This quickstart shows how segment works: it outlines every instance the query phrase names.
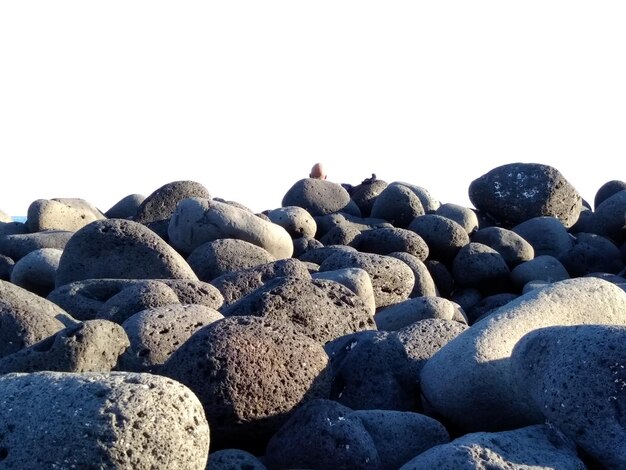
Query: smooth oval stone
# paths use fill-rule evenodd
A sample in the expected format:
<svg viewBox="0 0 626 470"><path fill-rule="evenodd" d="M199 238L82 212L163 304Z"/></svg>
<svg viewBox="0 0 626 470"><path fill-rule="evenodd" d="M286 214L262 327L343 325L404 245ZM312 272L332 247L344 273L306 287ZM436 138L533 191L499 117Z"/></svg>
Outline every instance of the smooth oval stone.
<svg viewBox="0 0 626 470"><path fill-rule="evenodd" d="M76 232L66 245L57 270L56 287L76 281L90 279L149 279L172 278L198 280L196 275L183 258L159 236L143 225L133 221L122 219L110 219L93 222Z"/></svg>
<svg viewBox="0 0 626 470"><path fill-rule="evenodd" d="M358 207L363 217L369 217L371 213L372 207L378 195L387 187L388 183L382 180L376 179L372 181L368 179L364 181L360 184L354 187L350 194L351 197Z"/></svg>
<svg viewBox="0 0 626 470"><path fill-rule="evenodd" d="M25 223L21 222L0 222L0 237L7 235L25 234L28 233L28 229Z"/></svg>
<svg viewBox="0 0 626 470"><path fill-rule="evenodd" d="M293 256L294 258L298 258L307 251L316 248L322 247L324 245L314 238L305 237L301 237L293 240L294 249Z"/></svg>
<svg viewBox="0 0 626 470"><path fill-rule="evenodd" d="M350 194L339 184L325 180L313 178L306 178L298 181L291 187L283 197L281 205L284 207L289 206L297 206L302 208L309 212L313 217L343 211L350 212L354 215L361 216L358 208L350 198Z"/></svg>
<svg viewBox="0 0 626 470"><path fill-rule="evenodd" d="M55 284L56 273L62 253L62 250L51 248L42 248L29 253L19 260L13 267L10 278L11 282L45 298L54 288Z"/></svg>
<svg viewBox="0 0 626 470"><path fill-rule="evenodd" d="M415 297L428 296L432 297L437 296L437 289L433 279L426 265L417 257L406 252L392 252L387 255L400 260L407 264L414 274L415 280L414 286L409 296L411 298Z"/></svg>
<svg viewBox="0 0 626 470"><path fill-rule="evenodd" d="M324 235L319 238L320 242L324 245L341 245L352 246L354 243L356 238L360 235L361 231L355 226L348 224L343 224L331 228Z"/></svg>
<svg viewBox="0 0 626 470"><path fill-rule="evenodd" d="M534 217L545 216L555 217L567 228L571 227L577 220L582 207L582 199L576 190L557 169L550 166L536 163L513 163L500 166L493 169L471 182L468 192L470 200L477 209L489 214L499 222L504 228L510 228Z"/></svg>
<svg viewBox="0 0 626 470"><path fill-rule="evenodd" d="M434 282L438 295L449 299L452 294L454 287L454 280L449 268L441 261L431 259L427 259L424 263Z"/></svg>
<svg viewBox="0 0 626 470"><path fill-rule="evenodd" d="M0 236L0 253L10 257L16 262L32 251L44 248L53 248L63 250L65 246L74 233L69 231L47 231L27 234L17 234Z"/></svg>
<svg viewBox="0 0 626 470"><path fill-rule="evenodd" d="M456 222L465 229L468 234L470 235L477 231L479 226L479 222L476 213L469 208L457 204L449 203L445 203L440 205L434 213L441 216L446 217Z"/></svg>
<svg viewBox="0 0 626 470"><path fill-rule="evenodd" d="M209 430L200 402L187 387L170 379L156 375L114 372L110 373L84 373L38 372L29 374L11 374L0 376L0 400L5 406L0 407L0 433L3 437L3 466L7 468L130 468L139 470L156 468L204 470L209 448Z"/></svg>
<svg viewBox="0 0 626 470"><path fill-rule="evenodd" d="M433 197L428 190L420 186L415 185L407 182L396 181L395 184L402 185L410 189L417 195L421 202L424 209L425 213L431 213L437 210L440 205L440 201Z"/></svg>
<svg viewBox="0 0 626 470"><path fill-rule="evenodd" d="M534 258L535 254L533 246L521 236L515 232L501 227L485 227L475 232L471 237L471 241L484 244L490 247L500 253L507 264L511 268L525 261L528 261Z"/></svg>
<svg viewBox="0 0 626 470"><path fill-rule="evenodd" d="M390 223L382 219L369 217L365 218L359 217L345 213L334 213L315 217L317 228L316 238L320 240L329 232L334 228L338 226L348 227L352 229L356 229L359 232L370 229L380 227L394 227Z"/></svg>
<svg viewBox="0 0 626 470"><path fill-rule="evenodd" d="M113 205L109 210L104 213L107 218L118 218L129 219L135 217L137 214L138 209L146 197L140 194L131 194L126 196Z"/></svg>
<svg viewBox="0 0 626 470"><path fill-rule="evenodd" d="M416 257L423 262L428 256L429 252L428 245L419 235L412 231L401 228L394 227L392 228L376 228L360 232L354 240L353 246L359 251L386 255L393 252L406 252Z"/></svg>
<svg viewBox="0 0 626 470"><path fill-rule="evenodd" d="M365 270L358 268L346 268L337 270L312 273L311 276L314 279L324 279L339 282L356 294L361 298L373 316L376 310L373 288L370 276Z"/></svg>
<svg viewBox="0 0 626 470"><path fill-rule="evenodd" d="M170 221L168 232L170 242L175 248L184 253L190 253L203 243L223 238L231 238L243 240L265 249L277 259L290 258L293 253L293 245L291 237L287 231L281 226L265 220L248 211L232 205L213 200L197 198L190 198L182 201L178 204Z"/></svg>
<svg viewBox="0 0 626 470"><path fill-rule="evenodd" d="M259 458L248 452L240 449L223 449L209 454L206 470L267 470L267 468Z"/></svg>
<svg viewBox="0 0 626 470"><path fill-rule="evenodd" d="M425 214L414 219L408 227L408 229L418 234L428 245L430 257L439 260L447 262L452 260L461 248L470 242L468 234L463 227L456 222L446 217L434 214Z"/></svg>
<svg viewBox="0 0 626 470"><path fill-rule="evenodd" d="M399 330L416 322L429 318L438 318L448 320L454 319L455 315L455 308L454 303L446 299L438 297L419 297L410 299L404 301L379 310L374 317L378 330L391 331Z"/></svg>
<svg viewBox="0 0 626 470"><path fill-rule="evenodd" d="M535 407L518 395L518 384L512 377L509 360L514 346L524 334L539 328L556 325L593 324L626 325L626 292L615 285L597 278L577 278L553 283L543 288L530 291L496 310L482 321L476 323L436 353L425 365L421 373L422 394L427 403L440 414L465 430L492 430L516 427L543 422L543 418Z"/></svg>
<svg viewBox="0 0 626 470"><path fill-rule="evenodd" d="M311 214L303 208L296 206L287 206L268 211L267 216L272 222L285 228L292 238L308 237L313 238L317 231L317 224Z"/></svg>
<svg viewBox="0 0 626 470"><path fill-rule="evenodd" d="M598 235L590 233L577 233L572 249L560 259L572 278L577 277L592 273L599 272L615 274L623 270L625 266L620 250L614 242L608 238Z"/></svg>
<svg viewBox="0 0 626 470"><path fill-rule="evenodd" d="M610 237L618 243L623 243L626 239L626 190L622 190L605 199L595 210L592 225L594 229L593 232L604 236Z"/></svg>
<svg viewBox="0 0 626 470"><path fill-rule="evenodd" d="M619 192L626 189L626 182L621 180L612 180L603 184L597 191L594 197L594 208L597 209L600 204L610 197Z"/></svg>
<svg viewBox="0 0 626 470"><path fill-rule="evenodd" d="M371 210L371 217L383 219L387 221L396 227L406 228L412 221L416 217L424 214L425 212L419 197L408 187L400 183L391 183L385 188L375 200Z"/></svg>
<svg viewBox="0 0 626 470"><path fill-rule="evenodd" d="M540 255L529 261L520 264L511 270L511 282L519 289L531 281L544 281L549 283L569 279L570 277L568 272L560 261L552 256L548 255Z"/></svg>
<svg viewBox="0 0 626 470"><path fill-rule="evenodd" d="M508 289L510 278L510 271L503 257L495 250L485 245L471 241L470 243L462 247L454 258L452 266L452 273L456 284L460 287L471 287L479 289L482 292L498 292Z"/></svg>
<svg viewBox="0 0 626 470"><path fill-rule="evenodd" d="M344 253L355 253L358 251L354 248L349 246L343 245L329 245L325 246L315 247L309 250L308 250L299 257L300 261L305 262L311 262L315 263L319 265L323 263L324 260L335 254L339 252Z"/></svg>
<svg viewBox="0 0 626 470"><path fill-rule="evenodd" d="M97 220L101 220L107 218L95 206L82 199L76 199L56 198L54 199L39 199L31 203L28 209L26 223L30 232L37 232L49 230L59 230L75 232L86 225Z"/></svg>
<svg viewBox="0 0 626 470"><path fill-rule="evenodd" d="M497 309L502 306L517 298L518 294L506 293L499 293L482 298L479 302L474 305L468 310L467 315L469 324L471 325Z"/></svg>
<svg viewBox="0 0 626 470"><path fill-rule="evenodd" d="M545 255L549 255L559 259L565 255L574 245L574 237L568 233L566 228L554 217L543 216L530 219L512 228L512 230L531 244L534 250L535 257Z"/></svg>

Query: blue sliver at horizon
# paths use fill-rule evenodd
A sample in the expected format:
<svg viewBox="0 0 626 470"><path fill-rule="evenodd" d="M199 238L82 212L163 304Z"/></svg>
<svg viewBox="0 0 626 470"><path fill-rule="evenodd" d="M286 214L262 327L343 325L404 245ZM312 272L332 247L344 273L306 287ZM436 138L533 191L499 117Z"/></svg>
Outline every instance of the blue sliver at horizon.
<svg viewBox="0 0 626 470"><path fill-rule="evenodd" d="M26 222L27 218L26 216L12 216L13 221L16 222L22 222L22 223Z"/></svg>

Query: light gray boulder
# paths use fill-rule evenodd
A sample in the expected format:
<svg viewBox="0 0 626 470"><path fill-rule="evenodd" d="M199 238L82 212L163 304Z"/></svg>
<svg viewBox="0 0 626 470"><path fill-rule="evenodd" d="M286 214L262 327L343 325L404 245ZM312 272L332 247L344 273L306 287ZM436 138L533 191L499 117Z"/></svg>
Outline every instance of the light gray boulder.
<svg viewBox="0 0 626 470"><path fill-rule="evenodd" d="M45 231L43 232L7 235L0 236L0 253L10 257L16 262L29 253L35 250L43 248L53 248L63 250L65 246L74 233L69 231Z"/></svg>
<svg viewBox="0 0 626 470"><path fill-rule="evenodd" d="M458 308L454 303L447 299L439 297L415 297L384 308L378 311L374 317L378 330L393 331L401 329L414 323L429 318L436 318L448 320L458 319Z"/></svg>
<svg viewBox="0 0 626 470"><path fill-rule="evenodd" d="M478 217L474 211L467 207L451 203L445 203L440 205L434 213L441 216L446 217L456 222L464 228L469 235L471 235L478 230L479 224Z"/></svg>
<svg viewBox="0 0 626 470"><path fill-rule="evenodd" d="M51 230L58 230L74 232L94 221L107 218L103 213L90 203L82 199L76 198L55 198L53 199L39 199L31 203L27 212L27 219L26 224L30 232L37 232Z"/></svg>
<svg viewBox="0 0 626 470"><path fill-rule="evenodd" d="M291 257L293 253L293 243L290 235L282 226L265 220L248 211L227 203L201 198L188 198L179 202L170 220L168 231L169 241L179 252L190 253L203 243L223 238L233 238L243 240L265 249L277 259L282 259Z"/></svg>
<svg viewBox="0 0 626 470"><path fill-rule="evenodd" d="M417 257L420 261L424 261L429 255L428 244L416 233L407 229L394 227L392 228L375 228L361 232L355 238L351 245L359 251L386 255L393 252L405 252Z"/></svg>
<svg viewBox="0 0 626 470"><path fill-rule="evenodd" d="M55 283L56 273L62 253L62 251L54 248L42 248L29 253L18 261L13 267L10 278L11 282L45 298L55 287Z"/></svg>
<svg viewBox="0 0 626 470"><path fill-rule="evenodd" d="M392 227L394 226L384 219L369 217L365 218L348 214L344 212L338 212L314 217L317 224L317 232L315 237L320 240L335 227L344 227L348 228L352 231L362 231L380 227Z"/></svg>
<svg viewBox="0 0 626 470"><path fill-rule="evenodd" d="M513 378L522 390L541 412L546 419L570 438L606 469L626 468L626 416L624 412L626 405L626 326L592 325L574 326L556 326L535 330L522 337L513 350L511 357Z"/></svg>
<svg viewBox="0 0 626 470"><path fill-rule="evenodd" d="M395 227L402 228L406 228L414 218L424 214L425 212L420 199L410 188L401 183L394 182L390 184L378 195L373 204L371 210L371 217L382 219L386 220Z"/></svg>
<svg viewBox="0 0 626 470"><path fill-rule="evenodd" d="M451 261L462 247L466 245L470 242L469 235L461 225L451 219L435 214L430 213L417 217L409 224L408 229L418 234L428 245L430 258L446 262Z"/></svg>
<svg viewBox="0 0 626 470"><path fill-rule="evenodd" d="M204 470L209 448L209 429L200 402L188 388L168 378L155 375L114 372L110 373L84 373L39 372L28 374L9 374L0 377L0 430L3 452L2 467L9 469L40 468L118 468L149 469L160 468L194 470Z"/></svg>
<svg viewBox="0 0 626 470"><path fill-rule="evenodd" d="M346 268L333 271L316 272L310 275L314 279L324 279L337 282L345 286L360 297L368 308L372 316L375 314L376 308L372 283L369 275L365 270L358 268Z"/></svg>
<svg viewBox="0 0 626 470"><path fill-rule="evenodd" d="M424 296L425 297L430 296L432 297L437 296L437 287L430 272L424 262L407 252L392 252L387 255L396 258L407 264L414 274L415 282L412 290L409 296L411 298Z"/></svg>
<svg viewBox="0 0 626 470"><path fill-rule="evenodd" d="M140 223L123 219L107 219L92 222L75 233L66 245L57 270L56 287L76 281L91 279L156 279L167 278L199 280L181 255L155 233Z"/></svg>
<svg viewBox="0 0 626 470"><path fill-rule="evenodd" d="M485 227L477 231L472 235L471 240L488 246L500 253L510 268L511 268L523 262L533 259L535 255L532 245L521 236L511 230L505 229L501 227Z"/></svg>
<svg viewBox="0 0 626 470"><path fill-rule="evenodd" d="M569 273L560 261L551 255L540 255L531 260L521 263L512 269L510 277L513 284L516 288L521 289L530 281L544 281L549 283L563 280L571 278Z"/></svg>
<svg viewBox="0 0 626 470"><path fill-rule="evenodd" d="M105 216L108 218L117 218L130 219L136 216L139 207L146 198L140 194L131 194L121 199L105 212Z"/></svg>
<svg viewBox="0 0 626 470"><path fill-rule="evenodd" d="M536 407L518 396L519 387L510 372L510 357L514 346L525 334L542 327L558 325L593 324L626 325L626 292L615 285L597 278L577 278L554 283L543 288L530 291L496 310L440 349L426 364L421 372L422 393L426 402L439 413L461 428L469 431L506 429L542 422L543 417Z"/></svg>
<svg viewBox="0 0 626 470"><path fill-rule="evenodd" d="M281 206L285 207L290 206L297 206L307 210L313 217L343 211L359 217L361 212L355 202L350 199L350 195L340 184L325 180L314 178L306 178L300 180L293 184L283 197Z"/></svg>
<svg viewBox="0 0 626 470"><path fill-rule="evenodd" d="M295 206L288 206L271 210L267 212L268 218L274 223L283 227L290 235L294 239L304 237L314 238L317 231L317 224L311 214L301 207Z"/></svg>

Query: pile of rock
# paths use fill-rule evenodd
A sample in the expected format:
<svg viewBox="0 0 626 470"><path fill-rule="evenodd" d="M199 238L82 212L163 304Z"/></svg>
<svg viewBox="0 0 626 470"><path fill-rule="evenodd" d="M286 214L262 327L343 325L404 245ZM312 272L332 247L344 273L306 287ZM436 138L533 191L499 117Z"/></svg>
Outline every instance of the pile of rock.
<svg viewBox="0 0 626 470"><path fill-rule="evenodd" d="M33 201L25 223L0 220L0 465L4 468L83 468L254 469L315 468L320 469L527 468L626 468L626 183L611 181L598 190L593 210L556 169L544 165L516 163L496 168L472 182L468 190L474 209L440 202L419 185L369 178L351 190L325 179L306 178L295 183L284 196L281 207L257 215L239 204L215 198L200 183L176 180L147 196L129 195L105 213L80 198Z"/></svg>

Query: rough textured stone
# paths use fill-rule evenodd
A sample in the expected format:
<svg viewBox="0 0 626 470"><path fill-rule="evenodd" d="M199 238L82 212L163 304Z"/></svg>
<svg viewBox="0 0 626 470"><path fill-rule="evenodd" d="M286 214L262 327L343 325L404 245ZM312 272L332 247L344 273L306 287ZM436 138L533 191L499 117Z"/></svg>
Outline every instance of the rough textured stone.
<svg viewBox="0 0 626 470"><path fill-rule="evenodd" d="M74 233L69 231L46 231L37 233L8 235L0 236L0 253L10 257L16 262L29 253L35 250L43 248L53 248L63 250L67 243Z"/></svg>
<svg viewBox="0 0 626 470"><path fill-rule="evenodd" d="M272 222L283 227L290 235L294 239L302 237L315 237L317 230L317 224L311 214L303 208L296 206L287 206L268 211L267 216Z"/></svg>
<svg viewBox="0 0 626 470"><path fill-rule="evenodd" d="M565 255L573 247L574 239L567 231L565 227L554 217L544 216L530 219L512 228L512 230L531 244L534 250L535 256L549 255L559 259Z"/></svg>
<svg viewBox="0 0 626 470"><path fill-rule="evenodd" d="M547 420L568 436L605 468L626 468L626 415L623 410L626 405L626 326L590 325L575 326L558 326L535 330L522 337L513 350L511 357L513 376L524 393L528 395Z"/></svg>
<svg viewBox="0 0 626 470"><path fill-rule="evenodd" d="M127 219L135 217L140 206L146 198L140 194L131 194L126 196L113 205L110 209L105 212L105 216L108 218L120 218Z"/></svg>
<svg viewBox="0 0 626 470"><path fill-rule="evenodd" d="M433 297L437 295L437 289L434 281L426 265L418 258L406 252L392 252L387 255L402 261L407 264L414 274L415 282L409 297L433 296Z"/></svg>
<svg viewBox="0 0 626 470"><path fill-rule="evenodd" d="M596 207L592 223L594 229L593 232L611 238L620 244L626 241L626 190L622 190L605 199L600 205Z"/></svg>
<svg viewBox="0 0 626 470"><path fill-rule="evenodd" d="M212 432L212 450L233 447L254 452L263 449L268 440L282 425L297 407L301 406L311 399L328 397L330 389L330 375L327 370L328 358L322 346L317 342L295 331L291 324L255 317L232 317L217 321L199 330L171 355L161 372L190 387L202 402Z"/></svg>
<svg viewBox="0 0 626 470"><path fill-rule="evenodd" d="M321 216L316 216L317 229L316 238L320 240L332 229L337 226L349 227L360 231L381 227L393 227L393 225L383 219L370 217L366 218L359 217L344 213L334 213Z"/></svg>
<svg viewBox="0 0 626 470"><path fill-rule="evenodd" d="M25 223L21 222L0 222L0 238L6 235L26 234L28 233L28 229Z"/></svg>
<svg viewBox="0 0 626 470"><path fill-rule="evenodd" d="M338 252L347 253L355 253L358 251L354 248L349 246L341 245L330 245L328 246L322 246L308 250L299 257L300 261L307 262L312 262L318 264L322 264L325 259Z"/></svg>
<svg viewBox="0 0 626 470"><path fill-rule="evenodd" d="M452 220L442 216L434 214L426 214L414 219L408 227L408 229L413 231L419 235L427 244L429 248L430 258L446 262L452 260L461 248L469 243L469 236L465 229L456 222Z"/></svg>
<svg viewBox="0 0 626 470"><path fill-rule="evenodd" d="M425 264L434 282L439 296L449 298L454 289L454 280L449 268L442 262L437 260L427 259L424 264Z"/></svg>
<svg viewBox="0 0 626 470"><path fill-rule="evenodd" d="M369 217L371 213L372 207L378 195L387 187L388 183L382 180L376 179L372 181L368 179L364 181L360 184L353 188L350 194L352 199L358 207L363 217Z"/></svg>
<svg viewBox="0 0 626 470"><path fill-rule="evenodd" d="M358 236L354 239L352 246L359 251L384 255L394 252L405 252L417 257L420 261L424 261L428 256L429 252L427 244L419 235L412 231L406 229L393 227L394 228L376 228L360 232Z"/></svg>
<svg viewBox="0 0 626 470"><path fill-rule="evenodd" d="M11 273L15 264L15 262L9 257L5 255L0 254L0 280L10 281Z"/></svg>
<svg viewBox="0 0 626 470"><path fill-rule="evenodd" d="M469 236L470 235L477 231L479 226L479 222L476 213L469 208L457 204L449 203L445 203L440 205L438 209L434 213L441 216L446 217L456 222L465 229Z"/></svg>
<svg viewBox="0 0 626 470"><path fill-rule="evenodd" d="M480 319L502 306L517 298L518 294L506 293L499 293L482 298L479 302L471 307L467 312L468 323L471 325Z"/></svg>
<svg viewBox="0 0 626 470"><path fill-rule="evenodd" d="M414 457L437 445L448 443L450 439L447 431L443 425L434 419L419 413L388 410L358 410L353 413L361 421L373 440L381 462L380 470L396 470Z"/></svg>
<svg viewBox="0 0 626 470"><path fill-rule="evenodd" d="M471 240L474 242L481 243L490 247L500 253L507 264L511 268L525 261L528 261L534 258L535 254L533 246L520 235L510 230L499 227L486 227L479 230L472 235Z"/></svg>
<svg viewBox="0 0 626 470"><path fill-rule="evenodd" d="M76 281L90 279L151 279L172 278L197 280L196 275L183 258L161 238L143 225L129 220L119 219L107 219L93 222L76 232L66 245L57 271L56 282L57 287Z"/></svg>
<svg viewBox="0 0 626 470"><path fill-rule="evenodd" d="M333 227L318 239L324 245L343 245L352 246L356 238L360 235L361 231L351 224L341 224Z"/></svg>
<svg viewBox="0 0 626 470"><path fill-rule="evenodd" d="M495 250L485 245L471 241L470 243L462 247L454 258L452 266L452 272L456 285L460 287L473 287L478 289L482 292L500 292L507 289L510 283L510 272L507 264L502 256Z"/></svg>
<svg viewBox="0 0 626 470"><path fill-rule="evenodd" d="M13 267L10 278L11 282L43 297L47 296L55 287L56 272L61 258L62 250L51 248L42 248L29 253L18 261Z"/></svg>
<svg viewBox="0 0 626 470"><path fill-rule="evenodd" d="M296 259L284 259L235 272L225 274L211 281L211 284L222 294L224 306L228 306L261 286L272 279L279 277L296 277L304 279L312 279L306 264Z"/></svg>
<svg viewBox="0 0 626 470"><path fill-rule="evenodd" d="M407 264L393 257L368 253L352 252L338 252L324 260L320 265L320 271L335 270L345 268L360 268L365 270L370 276L372 283L377 308L384 307L407 299L413 288L415 281L415 276Z"/></svg>
<svg viewBox="0 0 626 470"><path fill-rule="evenodd" d="M272 438L267 447L265 458L269 468L284 469L304 468L350 470L361 468L380 469L381 462L373 439L361 421L350 408L329 400L313 400L297 410Z"/></svg>
<svg viewBox="0 0 626 470"><path fill-rule="evenodd" d="M417 195L421 202L424 209L425 213L428 213L436 211L440 205L440 201L433 197L428 190L420 186L405 182L400 182L398 181L394 184L399 184L409 188Z"/></svg>
<svg viewBox="0 0 626 470"><path fill-rule="evenodd" d="M57 305L43 298L9 282L0 281L0 358L30 346L56 333L66 327L77 324L75 320Z"/></svg>
<svg viewBox="0 0 626 470"><path fill-rule="evenodd" d="M582 207L582 199L576 190L557 169L546 165L535 163L513 163L500 166L472 181L468 189L470 201L477 209L487 213L498 221L507 229L534 217L545 216L551 216L557 218L566 227L572 226L577 220Z"/></svg>
<svg viewBox="0 0 626 470"><path fill-rule="evenodd" d="M6 374L12 372L22 372L27 373L41 371L53 371L79 373L84 372L109 372L115 368L119 357L129 345L129 341L122 327L115 323L104 320L91 320L64 329L35 344L0 359L0 374Z"/></svg>
<svg viewBox="0 0 626 470"><path fill-rule="evenodd" d="M215 309L219 309L223 303L223 296L213 285L200 281L177 279L141 280L119 279L91 279L93 280L78 281L59 287L49 294L48 299L58 305L77 319L86 320L99 318L116 319L121 323L131 315L147 308L168 305L174 303L203 305Z"/></svg>
<svg viewBox="0 0 626 470"><path fill-rule="evenodd" d="M571 277L577 277L596 272L601 272L615 274L624 269L625 265L620 251L616 244L611 240L605 237L599 235L588 233L577 233L572 249L565 254L561 259L561 261L569 273Z"/></svg>
<svg viewBox="0 0 626 470"><path fill-rule="evenodd" d="M298 258L307 251L324 246L322 243L314 238L305 237L301 237L293 240L293 244L294 248L293 257Z"/></svg>
<svg viewBox="0 0 626 470"><path fill-rule="evenodd" d="M147 374L113 373L83 373L40 372L29 374L10 374L0 377L0 431L3 453L2 467L7 469L42 468L122 468L143 469L166 468L170 469L201 470L205 468L209 445L209 429L199 401L188 388L168 378Z"/></svg>
<svg viewBox="0 0 626 470"><path fill-rule="evenodd" d="M269 281L257 289L236 302L220 309L224 316L259 316L282 322L292 322L296 331L324 344L332 339L357 331L376 328L371 310L358 295L340 283L324 279L308 279L289 277L280 277Z"/></svg>
<svg viewBox="0 0 626 470"><path fill-rule="evenodd" d="M88 202L82 199L60 198L53 199L39 199L31 203L27 212L27 219L26 224L30 232L37 232L49 230L58 230L75 232L86 225L97 220L105 219L105 216L94 206Z"/></svg>
<svg viewBox="0 0 626 470"><path fill-rule="evenodd" d="M193 334L201 328L215 321L222 319L223 315L216 310L202 305L189 305L177 304L143 310L133 315L121 324L130 342L129 347L120 358L120 369L128 371L158 373L158 369L171 355L180 346Z"/></svg>
<svg viewBox="0 0 626 470"><path fill-rule="evenodd" d="M329 271L319 272L311 274L312 279L325 279L341 283L360 297L363 301L373 317L376 309L373 287L369 275L365 270L358 268L345 268L334 271Z"/></svg>
<svg viewBox="0 0 626 470"><path fill-rule="evenodd" d="M626 189L626 182L619 180L612 180L603 184L597 191L594 197L594 208L597 209L600 204L610 197L619 192Z"/></svg>
<svg viewBox="0 0 626 470"><path fill-rule="evenodd" d="M355 203L351 201L349 193L339 184L325 180L313 178L306 178L298 181L287 191L282 200L282 206L297 206L306 210L313 216L317 216L344 211L353 213L353 215L360 216L360 212Z"/></svg>
<svg viewBox="0 0 626 470"><path fill-rule="evenodd" d="M259 459L249 452L239 449L223 449L209 454L206 470L267 470L267 468Z"/></svg>
<svg viewBox="0 0 626 470"><path fill-rule="evenodd" d="M496 310L484 320L477 323L445 346L427 362L421 372L422 392L429 406L462 428L470 431L506 429L539 422L543 419L534 407L518 396L517 384L512 381L510 369L510 357L512 349L523 335L538 328L556 325L597 324L626 325L626 292L606 281L595 278L577 278L554 283L543 288L530 291Z"/></svg>
<svg viewBox="0 0 626 470"><path fill-rule="evenodd" d="M556 430L545 425L536 425L510 431L494 433L481 432L464 435L447 444L440 445L427 450L402 466L400 470L443 469L450 470L500 469L515 470L542 469L567 470L586 470L586 466L577 456L575 446Z"/></svg>
<svg viewBox="0 0 626 470"><path fill-rule="evenodd" d="M279 225L267 221L247 210L220 201L198 198L189 198L182 201L178 204L171 218L168 231L170 243L178 250L184 253L190 253L199 246L207 242L223 238L233 238L243 240L263 248L277 259L290 258L293 252L293 245L291 237L287 231Z"/></svg>
<svg viewBox="0 0 626 470"><path fill-rule="evenodd" d="M400 183L391 183L385 188L375 200L371 210L371 217L384 219L396 227L402 228L406 228L412 221L416 217L424 214L425 212L419 197L408 187Z"/></svg>
<svg viewBox="0 0 626 470"><path fill-rule="evenodd" d="M187 262L194 271L200 280L208 282L224 274L269 263L276 261L275 257L263 248L243 240L226 238L209 241L195 248L187 258Z"/></svg>
<svg viewBox="0 0 626 470"><path fill-rule="evenodd" d="M379 310L374 317L378 330L393 331L398 330L417 322L429 318L438 318L448 320L453 320L455 316L455 304L449 300L439 297L415 297Z"/></svg>
<svg viewBox="0 0 626 470"><path fill-rule="evenodd" d="M520 289L526 284L531 281L541 281L552 282L564 280L570 277L562 263L552 256L546 255L540 255L532 260L522 263L515 267L511 272L511 280L514 286Z"/></svg>

